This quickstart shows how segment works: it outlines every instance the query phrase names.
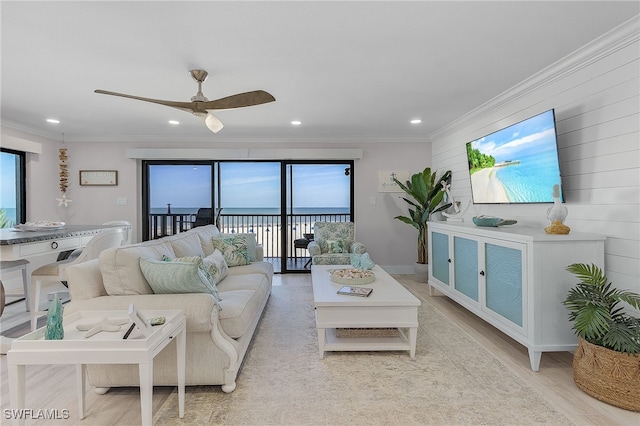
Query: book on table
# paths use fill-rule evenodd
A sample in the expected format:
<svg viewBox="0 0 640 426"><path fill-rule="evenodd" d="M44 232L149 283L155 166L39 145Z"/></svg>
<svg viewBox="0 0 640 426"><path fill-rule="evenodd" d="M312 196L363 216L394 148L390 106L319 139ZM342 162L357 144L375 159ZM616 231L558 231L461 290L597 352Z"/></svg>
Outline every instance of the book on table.
<svg viewBox="0 0 640 426"><path fill-rule="evenodd" d="M364 287L344 286L336 292L339 294L364 297L368 297L371 293L373 289L372 288Z"/></svg>

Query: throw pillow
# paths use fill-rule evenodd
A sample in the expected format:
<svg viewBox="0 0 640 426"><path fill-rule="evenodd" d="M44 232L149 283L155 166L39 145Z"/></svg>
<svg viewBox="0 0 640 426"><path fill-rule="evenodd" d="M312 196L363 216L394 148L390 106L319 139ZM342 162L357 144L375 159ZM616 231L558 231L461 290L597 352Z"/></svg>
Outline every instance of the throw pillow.
<svg viewBox="0 0 640 426"><path fill-rule="evenodd" d="M212 240L215 248L221 252L228 266L237 266L246 265L251 263L250 257L247 246L246 239L236 236L226 237L215 238Z"/></svg>
<svg viewBox="0 0 640 426"><path fill-rule="evenodd" d="M219 296L212 277L208 270L203 265L202 257L197 256L190 256L186 257L167 260L159 260L141 257L139 261L141 270L145 278L155 293L160 294L193 293L206 293L211 294L219 301Z"/></svg>
<svg viewBox="0 0 640 426"><path fill-rule="evenodd" d="M329 253L343 253L344 251L343 245L344 243L340 240L327 240L328 250Z"/></svg>
<svg viewBox="0 0 640 426"><path fill-rule="evenodd" d="M354 268L360 269L364 269L369 270L375 268L375 263L371 259L368 253L361 254L353 253L349 255L351 264Z"/></svg>
<svg viewBox="0 0 640 426"><path fill-rule="evenodd" d="M225 260L223 254L219 250L215 250L212 254L208 256L203 259L204 263L208 266L210 271L213 275L214 281L217 284L228 275L228 266Z"/></svg>
<svg viewBox="0 0 640 426"><path fill-rule="evenodd" d="M257 257L256 251L257 243L256 235L253 233L235 233L231 234L223 233L220 236L225 238L237 236L238 237L246 240L246 244L251 262L256 261Z"/></svg>

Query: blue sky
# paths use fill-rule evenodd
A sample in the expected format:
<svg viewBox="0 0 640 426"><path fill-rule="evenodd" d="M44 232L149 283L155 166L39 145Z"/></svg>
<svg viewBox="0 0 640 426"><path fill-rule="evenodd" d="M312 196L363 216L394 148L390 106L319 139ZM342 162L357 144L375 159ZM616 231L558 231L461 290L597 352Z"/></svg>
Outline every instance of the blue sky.
<svg viewBox="0 0 640 426"><path fill-rule="evenodd" d="M221 164L222 184L222 206L230 208L253 208L257 207L276 208L280 207L280 162L249 162L239 163L225 162ZM163 208L169 203L174 207L210 207L211 189L210 181L211 166L167 166L153 165L151 169L151 208ZM293 166L294 183L293 190L295 207L349 207L349 177L344 174L345 165L305 164Z"/></svg>
<svg viewBox="0 0 640 426"><path fill-rule="evenodd" d="M2 152L0 156L0 189L1 193L0 197L0 207L11 208L16 208L16 186L15 175L16 171L15 164L15 156L12 154Z"/></svg>
<svg viewBox="0 0 640 426"><path fill-rule="evenodd" d="M556 150L556 136L555 132L553 111L551 110L530 118L472 142L472 147L479 150L483 154L491 155L499 162L510 160L517 160L543 151Z"/></svg>

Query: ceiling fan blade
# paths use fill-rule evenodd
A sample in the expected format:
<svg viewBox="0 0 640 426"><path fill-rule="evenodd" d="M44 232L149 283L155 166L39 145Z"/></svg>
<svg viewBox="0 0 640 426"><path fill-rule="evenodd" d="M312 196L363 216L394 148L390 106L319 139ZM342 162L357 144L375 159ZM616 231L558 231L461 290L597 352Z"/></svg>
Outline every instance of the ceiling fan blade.
<svg viewBox="0 0 640 426"><path fill-rule="evenodd" d="M198 109L214 110L238 108L258 105L275 101L275 98L267 92L262 90L253 91L237 94L211 101L203 102L198 102Z"/></svg>
<svg viewBox="0 0 640 426"><path fill-rule="evenodd" d="M180 102L163 100L140 97L131 95L97 89L95 93L110 95L133 99L167 106L181 109L185 109L191 111L197 111L203 109L195 106L200 103L192 102Z"/></svg>

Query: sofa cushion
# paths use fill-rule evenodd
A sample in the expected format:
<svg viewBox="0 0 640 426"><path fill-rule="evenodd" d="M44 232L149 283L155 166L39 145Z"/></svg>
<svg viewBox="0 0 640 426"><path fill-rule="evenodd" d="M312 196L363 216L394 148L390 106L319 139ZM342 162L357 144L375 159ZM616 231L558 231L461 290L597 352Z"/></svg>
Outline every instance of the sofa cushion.
<svg viewBox="0 0 640 426"><path fill-rule="evenodd" d="M176 256L177 257L194 256L198 255L204 258L204 254L200 240L197 233L184 232L169 237L165 237L164 240L170 243Z"/></svg>
<svg viewBox="0 0 640 426"><path fill-rule="evenodd" d="M244 265L251 263L249 252L246 239L240 236L235 235L230 237L221 237L212 239L214 247L222 252L226 262L229 267Z"/></svg>
<svg viewBox="0 0 640 426"><path fill-rule="evenodd" d="M252 262L251 264L229 268L229 275L231 275L261 274L267 278L268 282L271 283L273 278L274 271L272 262Z"/></svg>
<svg viewBox="0 0 640 426"><path fill-rule="evenodd" d="M257 244L256 235L253 233L221 233L220 236L222 238L237 237L245 241L247 248L249 256L251 262L257 261L257 256L256 252L257 248Z"/></svg>
<svg viewBox="0 0 640 426"><path fill-rule="evenodd" d="M191 229L186 233L193 233L197 234L200 241L204 256L208 256L214 252L215 250L212 239L220 237L220 233L218 229L215 225L205 225L207 226L202 226Z"/></svg>
<svg viewBox="0 0 640 426"><path fill-rule="evenodd" d="M254 322L256 317L260 315L260 309L270 290L270 287L263 275L255 274L235 276L229 276L220 283L219 287L222 309L219 313L220 324L227 335L235 339L242 337Z"/></svg>
<svg viewBox="0 0 640 426"><path fill-rule="evenodd" d="M140 258L140 267L145 278L153 290L157 294L206 293L211 294L219 301L219 296L212 276L209 271L205 266L203 260L200 256L188 256L164 260L160 260L144 258Z"/></svg>
<svg viewBox="0 0 640 426"><path fill-rule="evenodd" d="M139 258L143 257L160 260L164 255L173 258L175 254L170 244L164 241L154 240L132 245L116 247L105 250L99 255L99 263L105 289L107 293L112 296L121 295L144 294L151 294L153 291L142 273L139 263Z"/></svg>

